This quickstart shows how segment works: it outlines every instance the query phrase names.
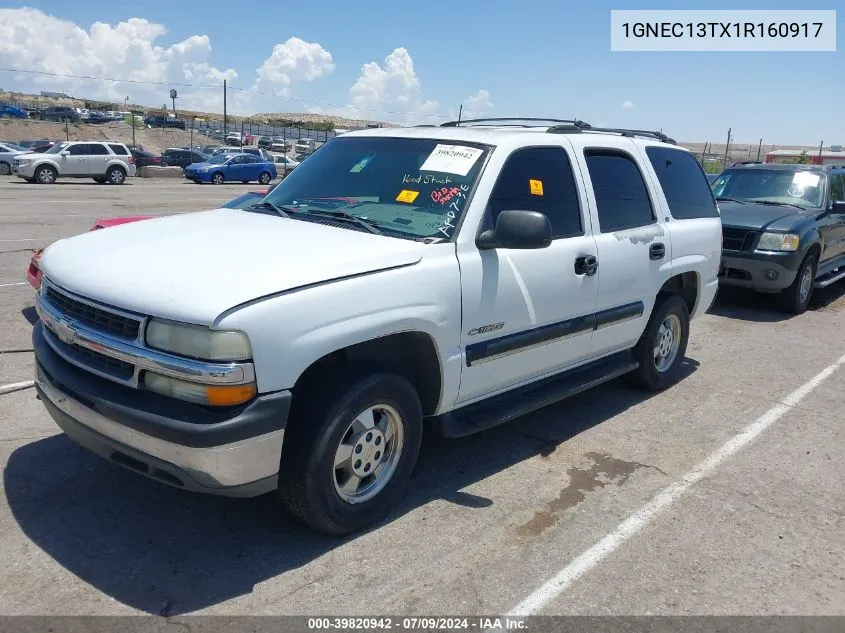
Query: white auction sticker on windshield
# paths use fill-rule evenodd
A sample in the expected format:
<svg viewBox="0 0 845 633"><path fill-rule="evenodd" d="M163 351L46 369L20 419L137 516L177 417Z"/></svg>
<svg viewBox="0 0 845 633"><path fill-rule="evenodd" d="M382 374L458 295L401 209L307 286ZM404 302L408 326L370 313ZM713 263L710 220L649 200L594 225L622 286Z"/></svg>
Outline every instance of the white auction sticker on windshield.
<svg viewBox="0 0 845 633"><path fill-rule="evenodd" d="M466 176L483 152L481 149L466 146L438 144L422 165L419 170L456 174L462 176Z"/></svg>
<svg viewBox="0 0 845 633"><path fill-rule="evenodd" d="M818 183L821 175L805 171L795 172L792 183L801 187L815 187Z"/></svg>

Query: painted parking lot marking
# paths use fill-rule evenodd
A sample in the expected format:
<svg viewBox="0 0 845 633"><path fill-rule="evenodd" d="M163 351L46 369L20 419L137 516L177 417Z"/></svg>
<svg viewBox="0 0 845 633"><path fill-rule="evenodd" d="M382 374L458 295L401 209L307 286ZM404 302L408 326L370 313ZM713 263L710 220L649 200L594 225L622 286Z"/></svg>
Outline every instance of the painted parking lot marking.
<svg viewBox="0 0 845 633"><path fill-rule="evenodd" d="M564 567L553 577L540 586L511 610L508 615L514 617L538 614L541 609L638 533L663 511L670 507L689 489L717 469L720 465L749 444L796 406L845 363L845 354L795 390L725 443L677 481L660 491L647 503L621 523L611 532Z"/></svg>
<svg viewBox="0 0 845 633"><path fill-rule="evenodd" d="M0 395L2 395L30 388L34 386L34 381L30 380L31 381L26 381L8 384L4 385L0 385Z"/></svg>

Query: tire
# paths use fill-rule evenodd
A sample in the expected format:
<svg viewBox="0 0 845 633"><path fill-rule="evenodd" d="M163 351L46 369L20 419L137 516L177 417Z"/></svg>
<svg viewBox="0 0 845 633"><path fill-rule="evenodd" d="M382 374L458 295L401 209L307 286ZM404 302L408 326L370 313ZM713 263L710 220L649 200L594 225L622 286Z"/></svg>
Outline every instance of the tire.
<svg viewBox="0 0 845 633"><path fill-rule="evenodd" d="M266 172L262 172L259 176L258 182L263 185L267 185L272 179L272 178L270 173L265 171Z"/></svg>
<svg viewBox="0 0 845 633"><path fill-rule="evenodd" d="M675 383L680 377L680 370L686 351L689 333L689 315L686 303L679 295L659 295L645 330L632 352L635 361L639 362L639 367L628 375L628 380L640 388L656 391L664 389Z"/></svg>
<svg viewBox="0 0 845 633"><path fill-rule="evenodd" d="M111 166L107 171L105 176L106 180L109 184L120 185L124 184L126 177L126 172L122 168L115 166Z"/></svg>
<svg viewBox="0 0 845 633"><path fill-rule="evenodd" d="M39 165L35 171L35 180L40 184L54 184L58 176L58 172L55 168L49 165Z"/></svg>
<svg viewBox="0 0 845 633"><path fill-rule="evenodd" d="M224 182L224 177L222 173L218 172L217 172L212 175L212 181L211 179L212 184L217 185L222 185Z"/></svg>
<svg viewBox="0 0 845 633"><path fill-rule="evenodd" d="M332 535L344 535L371 525L389 513L405 489L418 457L423 427L421 403L414 387L403 377L372 366L354 363L343 366L311 388L305 386L296 396L287 428L281 457L278 494L290 514L317 531ZM349 457L342 468L334 468L342 446L348 446ZM357 420L368 412L374 413L371 418L375 425L369 428ZM357 492L343 491L343 487L353 481L357 482ZM380 429L392 428L389 439ZM367 473L380 472L384 480Z"/></svg>
<svg viewBox="0 0 845 633"><path fill-rule="evenodd" d="M813 283L815 279L818 263L818 255L813 252L807 254L802 262L795 279L792 284L776 297L781 310L798 316L807 310L813 295Z"/></svg>
<svg viewBox="0 0 845 633"><path fill-rule="evenodd" d="M4 161L0 161L0 175L10 175L11 173L11 168L10 164Z"/></svg>

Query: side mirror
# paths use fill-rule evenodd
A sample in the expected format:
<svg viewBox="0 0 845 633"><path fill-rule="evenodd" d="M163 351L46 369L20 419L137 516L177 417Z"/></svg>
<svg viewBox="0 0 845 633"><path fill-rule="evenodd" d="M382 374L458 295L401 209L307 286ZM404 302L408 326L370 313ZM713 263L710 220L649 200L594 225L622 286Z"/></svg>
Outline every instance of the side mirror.
<svg viewBox="0 0 845 633"><path fill-rule="evenodd" d="M68 150L64 150L60 152L60 155L63 157L69 156L70 154Z"/></svg>
<svg viewBox="0 0 845 633"><path fill-rule="evenodd" d="M832 208L832 214L845 214L845 201L834 201Z"/></svg>
<svg viewBox="0 0 845 633"><path fill-rule="evenodd" d="M495 228L484 232L477 237L476 244L479 249L507 248L512 249L538 249L548 247L552 241L552 228L547 216L539 212L523 210L506 210L499 213L496 220Z"/></svg>

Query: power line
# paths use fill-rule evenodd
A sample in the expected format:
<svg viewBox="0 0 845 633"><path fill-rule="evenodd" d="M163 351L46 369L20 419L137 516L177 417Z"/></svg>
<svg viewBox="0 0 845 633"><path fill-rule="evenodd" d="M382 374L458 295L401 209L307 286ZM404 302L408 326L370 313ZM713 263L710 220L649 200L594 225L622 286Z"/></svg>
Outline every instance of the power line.
<svg viewBox="0 0 845 633"><path fill-rule="evenodd" d="M217 90L222 89L223 84L209 85L173 82L165 82L146 80L122 79L34 70L26 70L10 68L0 68L0 72L7 72L47 76L62 78L136 84L141 85L170 86ZM449 118L443 115L429 114L421 114L413 112L403 112L377 109L369 107L344 105L305 98L284 96L251 89L233 87L229 86L229 90L315 105L334 108L350 108L355 110L402 116L415 116L442 119Z"/></svg>

